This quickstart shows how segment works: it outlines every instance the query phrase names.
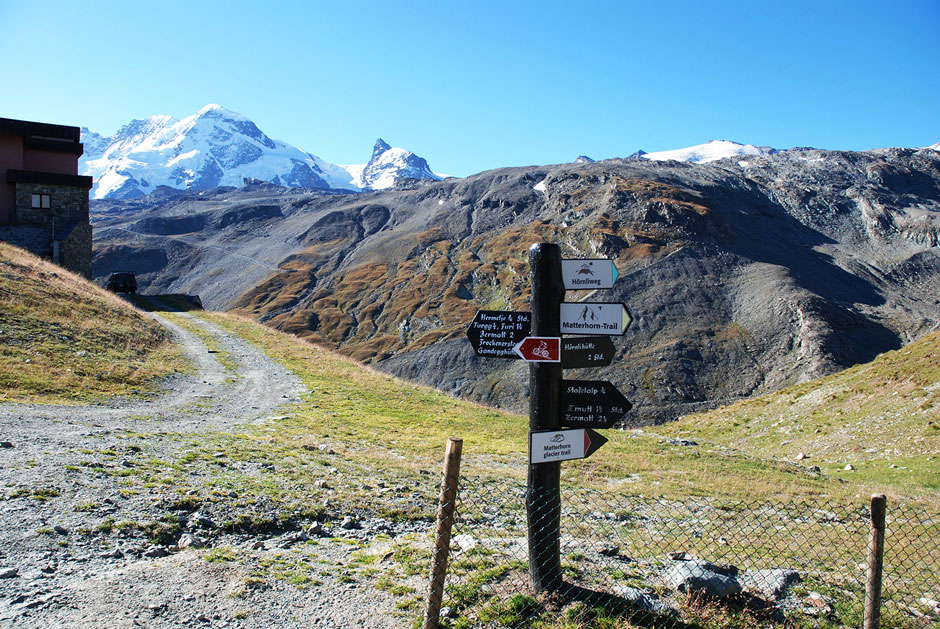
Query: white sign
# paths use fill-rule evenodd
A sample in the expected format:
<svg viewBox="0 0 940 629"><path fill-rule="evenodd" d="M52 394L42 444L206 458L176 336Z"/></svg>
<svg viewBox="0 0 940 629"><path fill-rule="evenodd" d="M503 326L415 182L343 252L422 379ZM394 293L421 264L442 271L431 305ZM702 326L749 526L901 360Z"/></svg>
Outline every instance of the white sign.
<svg viewBox="0 0 940 629"><path fill-rule="evenodd" d="M611 335L623 335L632 319L624 304L620 303L593 303L585 302L569 303L560 304L561 333L592 335L596 334Z"/></svg>
<svg viewBox="0 0 940 629"><path fill-rule="evenodd" d="M612 288L618 276L618 272L612 261L608 259L571 259L562 261L562 274L564 289L576 289L587 290Z"/></svg>
<svg viewBox="0 0 940 629"><path fill-rule="evenodd" d="M570 429L566 430L534 432L530 433L530 462L533 464L585 458L590 441L584 429Z"/></svg>

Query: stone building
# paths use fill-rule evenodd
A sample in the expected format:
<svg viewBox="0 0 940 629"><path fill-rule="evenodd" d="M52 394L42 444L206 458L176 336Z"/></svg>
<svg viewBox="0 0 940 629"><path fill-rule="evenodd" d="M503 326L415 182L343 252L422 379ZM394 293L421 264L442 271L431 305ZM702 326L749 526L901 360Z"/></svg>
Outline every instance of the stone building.
<svg viewBox="0 0 940 629"><path fill-rule="evenodd" d="M93 183L91 177L78 175L78 160L83 152L79 128L68 126L0 118L0 239L21 247L91 279L92 231L89 219L89 192Z"/></svg>

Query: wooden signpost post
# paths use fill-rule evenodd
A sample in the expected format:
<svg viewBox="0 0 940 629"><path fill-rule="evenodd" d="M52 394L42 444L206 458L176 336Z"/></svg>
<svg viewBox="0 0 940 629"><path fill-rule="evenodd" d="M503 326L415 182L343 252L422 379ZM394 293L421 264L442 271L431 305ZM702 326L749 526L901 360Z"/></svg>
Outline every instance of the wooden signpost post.
<svg viewBox="0 0 940 629"><path fill-rule="evenodd" d="M612 288L618 276L616 268L609 259L562 260L558 244L536 243L529 248L532 299L531 312L479 311L467 332L477 356L523 359L529 363L530 377L529 415L529 460L526 498L530 579L536 592L554 592L562 586L560 555L560 461L587 458L608 440L591 428L611 428L631 408L631 404L611 383L604 381L562 381L562 369L608 366L616 353L609 337L623 335L633 318L623 303L564 302L565 290L591 290ZM562 338L562 333L604 335Z"/></svg>

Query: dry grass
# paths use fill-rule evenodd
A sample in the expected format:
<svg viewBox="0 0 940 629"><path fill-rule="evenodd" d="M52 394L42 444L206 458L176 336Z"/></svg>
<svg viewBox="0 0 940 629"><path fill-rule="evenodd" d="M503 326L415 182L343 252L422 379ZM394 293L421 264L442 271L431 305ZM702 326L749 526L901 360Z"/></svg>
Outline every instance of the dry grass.
<svg viewBox="0 0 940 629"><path fill-rule="evenodd" d="M78 276L15 247L0 242L0 401L55 403L76 403L97 400L116 395L138 395L156 392L160 378L186 367L178 351L163 328L123 300Z"/></svg>

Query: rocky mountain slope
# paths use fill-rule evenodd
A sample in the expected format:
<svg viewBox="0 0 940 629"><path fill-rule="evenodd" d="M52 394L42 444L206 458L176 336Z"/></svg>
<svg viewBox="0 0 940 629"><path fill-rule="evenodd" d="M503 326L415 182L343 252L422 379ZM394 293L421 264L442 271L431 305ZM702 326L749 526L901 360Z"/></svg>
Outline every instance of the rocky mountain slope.
<svg viewBox="0 0 940 629"><path fill-rule="evenodd" d="M104 137L87 129L81 130L85 151L80 161L80 172L94 178L93 198L131 199L149 194L161 186L183 189L204 190L221 186L241 186L244 179L251 178L284 186L357 191L361 189L380 189L394 185L396 179L441 179L430 170L425 160L404 149L391 147L380 139L376 144L371 161L366 165L340 166L266 135L249 118L213 103L204 107L196 114L179 120L166 116L153 116L144 120L135 120L122 127L113 137Z"/></svg>
<svg viewBox="0 0 940 629"><path fill-rule="evenodd" d="M772 390L867 360L940 326L940 153L930 149L887 149L860 153L806 150L749 155L700 164L635 159L494 170L470 177L356 195L341 195L260 185L97 203L95 276L120 268L137 272L144 290L197 293L212 308L234 308L278 328L325 343L377 367L468 398L524 410L528 370L518 361L476 358L464 334L477 308L527 310L527 247L540 239L561 244L565 257L608 257L616 261L621 278L614 289L593 295L570 290L567 300L624 301L635 318L610 368L565 372L568 378L609 379L635 404L631 422L660 422L697 409Z"/></svg>

